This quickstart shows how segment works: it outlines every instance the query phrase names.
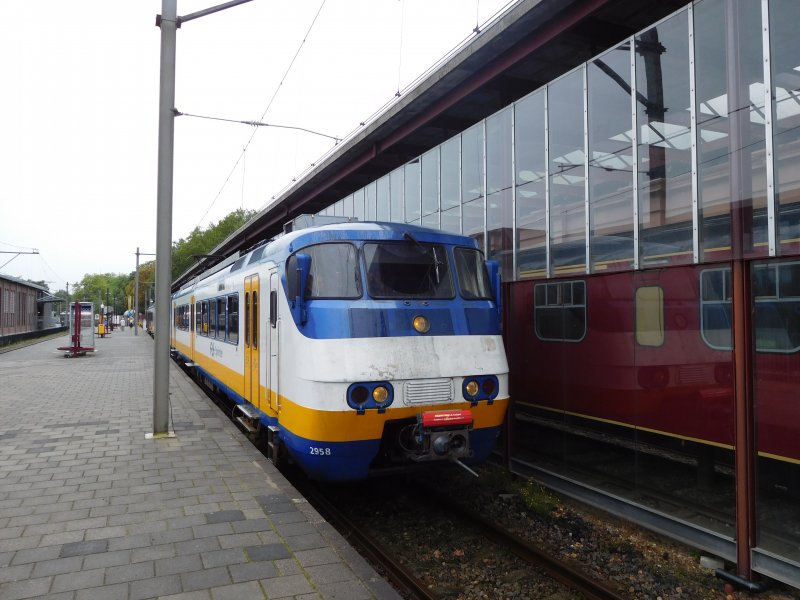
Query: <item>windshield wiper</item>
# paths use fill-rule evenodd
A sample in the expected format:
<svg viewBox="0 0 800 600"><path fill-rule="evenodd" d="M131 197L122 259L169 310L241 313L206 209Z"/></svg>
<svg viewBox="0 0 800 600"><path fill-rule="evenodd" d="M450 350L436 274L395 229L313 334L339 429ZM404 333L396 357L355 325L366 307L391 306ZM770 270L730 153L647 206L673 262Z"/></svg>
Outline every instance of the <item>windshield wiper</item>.
<svg viewBox="0 0 800 600"><path fill-rule="evenodd" d="M424 253L433 259L435 274L435 281L438 286L440 283L439 267L441 263L438 258L436 252L435 247L431 248L428 248L421 244L410 232L406 231L404 234L404 238L408 239L421 249Z"/></svg>

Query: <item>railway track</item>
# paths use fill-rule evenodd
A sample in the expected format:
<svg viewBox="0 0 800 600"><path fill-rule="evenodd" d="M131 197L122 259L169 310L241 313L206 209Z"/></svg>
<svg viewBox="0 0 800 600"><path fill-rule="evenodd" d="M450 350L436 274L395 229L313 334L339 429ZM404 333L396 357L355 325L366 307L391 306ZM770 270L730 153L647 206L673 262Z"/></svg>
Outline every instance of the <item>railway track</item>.
<svg viewBox="0 0 800 600"><path fill-rule="evenodd" d="M444 513L455 530L473 530L487 543L475 543L472 547L492 545L493 549L489 553L509 565L510 570L519 571L519 563L527 567L533 577L553 579L551 586L570 589L572 597L593 600L624 600L625 596L607 584L586 576L577 565L567 563L537 548L478 514L459 505L441 493L416 481L410 488L415 490L407 495L412 505L411 512L421 514L426 511ZM405 598L431 600L454 597L453 590L460 585L456 580L449 582L445 593L437 593L437 585L430 584L430 573L419 574L412 565L414 561L390 548L394 544L390 541L384 542L385 532L374 533L368 524L363 524L361 519L351 517L346 509L339 506L349 504L348 498L336 498L341 490L329 492L304 479L292 478L292 482L322 515L330 522L379 569ZM416 522L410 519L404 519L413 532L405 537L414 540L425 536L413 533L414 527L425 528L425 517ZM425 552L422 548L411 547L411 552ZM502 557L511 555L517 558L503 561Z"/></svg>

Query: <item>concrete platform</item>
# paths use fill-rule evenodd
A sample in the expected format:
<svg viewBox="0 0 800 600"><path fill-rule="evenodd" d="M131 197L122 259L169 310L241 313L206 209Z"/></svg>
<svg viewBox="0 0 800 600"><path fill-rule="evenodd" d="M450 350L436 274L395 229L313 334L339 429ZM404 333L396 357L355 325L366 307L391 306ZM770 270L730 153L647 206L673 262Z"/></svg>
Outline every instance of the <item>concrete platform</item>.
<svg viewBox="0 0 800 600"><path fill-rule="evenodd" d="M67 359L56 348L67 344L67 335L0 355L0 600L29 598L79 600L167 598L171 600L274 599L397 599L401 598L299 494L174 363L171 367L170 389L175 439L149 440L144 436L152 431L153 340L141 331L137 337L130 328L96 340L97 354Z"/></svg>

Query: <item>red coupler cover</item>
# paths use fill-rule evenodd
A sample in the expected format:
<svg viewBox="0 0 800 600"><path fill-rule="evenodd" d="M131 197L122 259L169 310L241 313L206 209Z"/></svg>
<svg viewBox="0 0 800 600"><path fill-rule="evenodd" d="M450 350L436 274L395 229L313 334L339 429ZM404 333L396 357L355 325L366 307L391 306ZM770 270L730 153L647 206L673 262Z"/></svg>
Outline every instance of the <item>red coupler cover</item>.
<svg viewBox="0 0 800 600"><path fill-rule="evenodd" d="M447 410L443 411L431 411L422 413L422 425L427 428L448 426L468 426L472 424L473 420L471 411L467 410Z"/></svg>

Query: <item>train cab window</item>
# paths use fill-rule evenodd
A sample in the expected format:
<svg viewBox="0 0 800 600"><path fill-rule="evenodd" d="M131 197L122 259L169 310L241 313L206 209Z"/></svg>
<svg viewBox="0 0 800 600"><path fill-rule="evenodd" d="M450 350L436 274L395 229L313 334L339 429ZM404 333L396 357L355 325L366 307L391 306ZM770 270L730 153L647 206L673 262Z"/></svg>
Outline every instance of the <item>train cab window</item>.
<svg viewBox="0 0 800 600"><path fill-rule="evenodd" d="M771 353L791 353L800 351L800 263L774 263L754 266L753 270L754 320L756 349L760 352Z"/></svg>
<svg viewBox="0 0 800 600"><path fill-rule="evenodd" d="M648 286L635 289L635 330L636 340L639 345L656 347L663 345L665 337L664 318L664 298L663 289L659 286Z"/></svg>
<svg viewBox="0 0 800 600"><path fill-rule="evenodd" d="M482 254L479 250L464 248L456 248L454 252L456 271L461 294L464 299L492 299L492 291Z"/></svg>
<svg viewBox="0 0 800 600"><path fill-rule="evenodd" d="M351 243L325 243L304 248L300 251L311 256L311 262L309 275L304 294L304 298L317 299L359 298L362 294L361 287L361 278L356 249ZM291 255L287 261L286 266L287 295L291 299L296 298L296 255Z"/></svg>
<svg viewBox="0 0 800 600"><path fill-rule="evenodd" d="M587 325L585 281L563 281L557 282L537 284L534 289L534 310L535 332L538 338L544 341L556 341L579 342L585 337Z"/></svg>
<svg viewBox="0 0 800 600"><path fill-rule="evenodd" d="M234 294L227 297L227 340L234 344L238 344L239 336L239 325L238 321L239 303L238 294Z"/></svg>
<svg viewBox="0 0 800 600"><path fill-rule="evenodd" d="M411 238L406 242L368 243L364 245L364 256L367 275L367 288L370 296L374 298L454 298L454 290L446 251L443 246L429 243L421 243Z"/></svg>
<svg viewBox="0 0 800 600"><path fill-rule="evenodd" d="M732 346L732 310L731 299L732 295L731 272L729 268L702 270L700 277L701 335L706 344L712 348L720 350L730 350Z"/></svg>

